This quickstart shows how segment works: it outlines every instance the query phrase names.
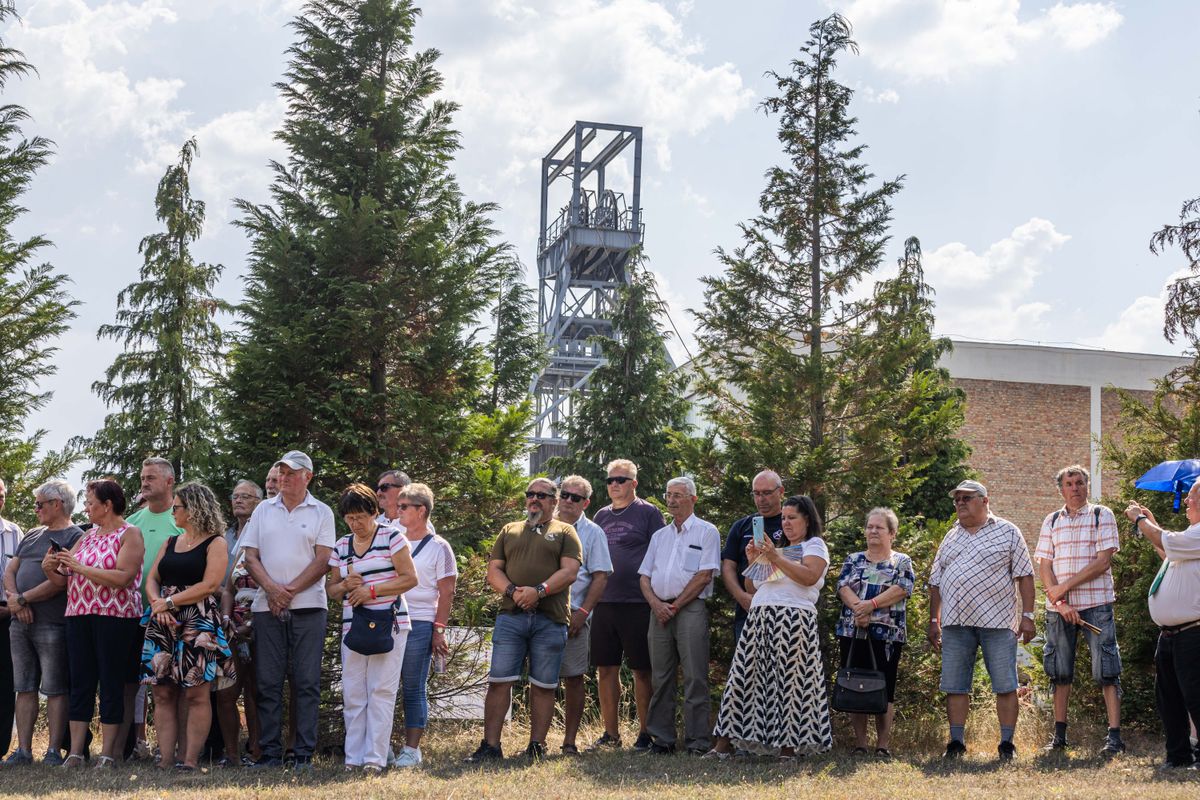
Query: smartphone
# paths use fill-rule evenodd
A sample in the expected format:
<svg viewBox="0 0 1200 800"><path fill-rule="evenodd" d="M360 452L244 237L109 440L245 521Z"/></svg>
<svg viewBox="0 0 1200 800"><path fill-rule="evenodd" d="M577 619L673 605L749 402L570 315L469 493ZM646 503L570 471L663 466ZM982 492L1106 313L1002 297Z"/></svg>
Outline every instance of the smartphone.
<svg viewBox="0 0 1200 800"><path fill-rule="evenodd" d="M752 520L753 536L753 541L756 547L761 547L765 540L765 529L764 516L755 514Z"/></svg>
<svg viewBox="0 0 1200 800"><path fill-rule="evenodd" d="M49 546L50 552L60 552L64 549L60 544L52 540L51 539Z"/></svg>

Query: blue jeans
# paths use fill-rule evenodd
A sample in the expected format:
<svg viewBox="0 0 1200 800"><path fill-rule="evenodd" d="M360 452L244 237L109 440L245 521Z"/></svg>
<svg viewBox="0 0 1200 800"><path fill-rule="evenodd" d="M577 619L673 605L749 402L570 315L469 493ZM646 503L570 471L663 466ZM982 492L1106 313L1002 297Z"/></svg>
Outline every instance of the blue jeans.
<svg viewBox="0 0 1200 800"><path fill-rule="evenodd" d="M968 626L945 626L942 630L942 665L940 691L949 694L967 694L971 692L975 664L978 650L982 648L984 661L991 681L993 693L1001 695L1016 691L1018 685L1016 665L1016 633L1010 629L999 629Z"/></svg>
<svg viewBox="0 0 1200 800"><path fill-rule="evenodd" d="M432 651L433 622L412 620L402 667L401 678L405 728L418 729L426 728L428 720L428 707L427 688Z"/></svg>
<svg viewBox="0 0 1200 800"><path fill-rule="evenodd" d="M1101 629L1099 636L1084 629L1084 634L1091 653L1092 679L1099 685L1119 685L1119 679L1122 669L1116 635L1112 604L1106 604L1078 611L1081 618ZM1043 659L1045 672L1052 683L1070 685L1073 681L1078 631L1078 626L1066 624L1061 615L1051 610L1046 616L1046 629Z"/></svg>
<svg viewBox="0 0 1200 800"><path fill-rule="evenodd" d="M529 682L535 686L550 689L557 688L562 658L566 645L568 625L554 621L542 613L500 613L497 616L493 633L489 683L509 683L519 681L527 655L529 662Z"/></svg>

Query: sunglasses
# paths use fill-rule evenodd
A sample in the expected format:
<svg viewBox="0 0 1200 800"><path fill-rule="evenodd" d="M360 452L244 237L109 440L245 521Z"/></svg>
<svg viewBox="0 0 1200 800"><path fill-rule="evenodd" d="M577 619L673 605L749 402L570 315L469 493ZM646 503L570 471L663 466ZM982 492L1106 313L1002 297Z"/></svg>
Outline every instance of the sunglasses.
<svg viewBox="0 0 1200 800"><path fill-rule="evenodd" d="M392 489L396 489L403 488L403 485L394 483L385 482L379 484L376 488L376 492L383 492Z"/></svg>
<svg viewBox="0 0 1200 800"><path fill-rule="evenodd" d="M40 501L34 501L35 509L40 510L44 507L53 502L62 502L55 499Z"/></svg>
<svg viewBox="0 0 1200 800"><path fill-rule="evenodd" d="M611 485L615 483L623 485L627 482L634 480L633 478L625 476L611 476L606 478L606 484Z"/></svg>
<svg viewBox="0 0 1200 800"><path fill-rule="evenodd" d="M550 493L538 491L526 491L524 496L528 499L536 498L540 500L552 499L556 497L555 493Z"/></svg>
<svg viewBox="0 0 1200 800"><path fill-rule="evenodd" d="M411 504L402 502L397 505L398 511L406 511L411 508L415 509L424 508L423 504Z"/></svg>
<svg viewBox="0 0 1200 800"><path fill-rule="evenodd" d="M559 495L560 499L575 502L581 503L589 498L582 495L565 491L560 491Z"/></svg>

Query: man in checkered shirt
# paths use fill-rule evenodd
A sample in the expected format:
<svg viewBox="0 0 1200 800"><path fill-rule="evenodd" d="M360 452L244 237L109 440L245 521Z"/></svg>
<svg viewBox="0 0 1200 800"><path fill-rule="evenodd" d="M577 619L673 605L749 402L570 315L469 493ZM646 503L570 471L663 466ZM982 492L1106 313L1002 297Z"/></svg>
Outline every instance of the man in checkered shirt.
<svg viewBox="0 0 1200 800"><path fill-rule="evenodd" d="M1047 599L1044 668L1054 687L1055 732L1046 752L1061 751L1068 747L1066 736L1068 704L1074 673L1077 637L1082 622L1100 629L1098 634L1083 628L1091 654L1092 678L1101 687L1107 711L1108 733L1100 755L1108 759L1126 750L1120 734L1119 680L1121 665L1113 612L1115 596L1111 567L1111 556L1119 549L1118 528L1114 514L1109 508L1088 503L1090 473L1079 464L1060 469L1055 478L1065 506L1045 517L1035 553Z"/></svg>
<svg viewBox="0 0 1200 800"><path fill-rule="evenodd" d="M997 752L1001 760L1012 760L1017 752L1012 742L1018 716L1016 655L1017 585L1021 600L1020 635L1026 644L1034 637L1034 590L1033 569L1027 546L1017 526L990 513L987 487L970 479L959 484L951 493L958 518L939 546L929 578L931 617L927 636L931 644L942 653L941 691L946 693L950 735L944 758L960 759L966 751L964 735L977 652L981 649L996 700L1001 737Z"/></svg>

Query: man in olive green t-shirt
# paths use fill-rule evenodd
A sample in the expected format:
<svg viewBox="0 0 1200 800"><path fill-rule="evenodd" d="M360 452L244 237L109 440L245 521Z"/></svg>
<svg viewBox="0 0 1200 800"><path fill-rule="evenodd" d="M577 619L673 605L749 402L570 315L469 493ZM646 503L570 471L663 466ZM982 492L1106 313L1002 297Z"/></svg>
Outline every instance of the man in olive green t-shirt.
<svg viewBox="0 0 1200 800"><path fill-rule="evenodd" d="M545 757L545 739L553 713L555 697L570 617L569 594L582 562L582 546L576 530L571 525L552 518L557 501L556 484L543 477L531 481L526 490L526 520L507 524L497 537L490 555L487 576L489 585L504 597L493 631L490 672L484 712L484 740L467 762L478 763L503 758L499 740L515 682L519 679L527 657L529 662L531 740L524 754L532 761Z"/></svg>

